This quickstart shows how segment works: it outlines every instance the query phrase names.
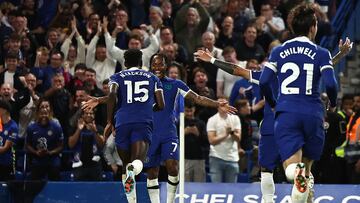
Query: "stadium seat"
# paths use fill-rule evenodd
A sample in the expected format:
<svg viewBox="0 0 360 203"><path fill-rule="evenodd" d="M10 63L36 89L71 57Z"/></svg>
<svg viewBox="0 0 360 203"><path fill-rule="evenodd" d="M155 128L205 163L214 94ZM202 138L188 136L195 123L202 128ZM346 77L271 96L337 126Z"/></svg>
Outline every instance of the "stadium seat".
<svg viewBox="0 0 360 203"><path fill-rule="evenodd" d="M110 171L104 171L102 175L102 180L105 181L114 181L113 177L113 173Z"/></svg>
<svg viewBox="0 0 360 203"><path fill-rule="evenodd" d="M60 173L60 177L62 181L72 181L74 180L74 176L72 172L73 171L64 171Z"/></svg>

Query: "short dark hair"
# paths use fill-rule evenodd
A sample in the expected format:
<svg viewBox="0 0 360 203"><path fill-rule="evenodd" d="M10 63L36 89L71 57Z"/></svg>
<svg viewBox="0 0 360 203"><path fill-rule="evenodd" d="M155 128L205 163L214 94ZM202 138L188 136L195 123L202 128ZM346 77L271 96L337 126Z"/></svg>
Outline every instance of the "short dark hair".
<svg viewBox="0 0 360 203"><path fill-rule="evenodd" d="M151 69L151 65L155 57L156 56L160 57L160 59L161 57L165 66L167 65L167 59L166 55L165 55L161 53L156 53L154 54L150 57L150 65L149 69Z"/></svg>
<svg viewBox="0 0 360 203"><path fill-rule="evenodd" d="M15 59L19 60L19 54L13 51L11 51L7 53L5 57L5 61L7 59Z"/></svg>
<svg viewBox="0 0 360 203"><path fill-rule="evenodd" d="M86 71L86 68L87 70L86 64L82 63L78 63L78 65L77 63L74 69L76 72L78 69L82 69L82 70Z"/></svg>
<svg viewBox="0 0 360 203"><path fill-rule="evenodd" d="M104 85L108 85L108 84L110 80L108 77L107 79L103 80L102 84Z"/></svg>
<svg viewBox="0 0 360 203"><path fill-rule="evenodd" d="M141 67L142 65L142 52L141 50L133 49L129 49L124 53L124 57L125 61L124 63L127 68L136 67Z"/></svg>
<svg viewBox="0 0 360 203"><path fill-rule="evenodd" d="M10 103L4 100L0 99L0 108L5 109L9 114L11 111L11 107Z"/></svg>
<svg viewBox="0 0 360 203"><path fill-rule="evenodd" d="M85 71L93 73L97 74L96 73L96 71L92 68L87 68Z"/></svg>
<svg viewBox="0 0 360 203"><path fill-rule="evenodd" d="M287 21L289 27L291 32L297 36L307 36L312 26L316 26L317 19L315 14L315 10L314 9L313 4L302 3L291 10L288 16Z"/></svg>
<svg viewBox="0 0 360 203"><path fill-rule="evenodd" d="M52 50L50 54L50 59L51 57L51 56L59 54L60 55L62 60L64 59L64 53L61 51L55 49L53 50Z"/></svg>
<svg viewBox="0 0 360 203"><path fill-rule="evenodd" d="M21 41L22 38L21 35L20 35L16 33L12 33L9 38L10 41Z"/></svg>

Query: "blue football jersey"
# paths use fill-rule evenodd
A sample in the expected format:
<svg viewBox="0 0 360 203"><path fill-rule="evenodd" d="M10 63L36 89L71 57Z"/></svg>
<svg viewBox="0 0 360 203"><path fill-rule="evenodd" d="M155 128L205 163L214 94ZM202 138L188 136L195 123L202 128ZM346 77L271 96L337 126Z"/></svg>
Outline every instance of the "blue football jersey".
<svg viewBox="0 0 360 203"><path fill-rule="evenodd" d="M177 130L175 125L176 119L174 113L175 106L177 106L178 98L181 94L184 98L190 90L188 86L183 82L179 80L175 80L167 77L160 79L163 86L165 103L165 107L162 111L154 112L154 134L164 136L176 134Z"/></svg>
<svg viewBox="0 0 360 203"><path fill-rule="evenodd" d="M27 129L27 133L26 142L36 150L44 149L49 151L53 150L57 147L59 142L63 141L64 137L62 129L59 123L53 120L50 120L48 124L49 125L43 126L41 125L37 122L31 122ZM33 164L49 164L58 165L60 164L60 160L58 156L48 157L36 157L34 156L32 160Z"/></svg>
<svg viewBox="0 0 360 203"><path fill-rule="evenodd" d="M8 123L4 124L3 125L3 131L0 132L0 146L3 147L8 139L10 141L14 144L15 144L18 137L18 127L17 123L13 120L10 120ZM11 165L13 162L13 158L14 156L13 151L14 150L10 149L4 153L0 154L0 164L3 165Z"/></svg>
<svg viewBox="0 0 360 203"><path fill-rule="evenodd" d="M275 115L270 106L267 102L265 102L264 111L264 115L263 119L261 123L260 130L260 134L263 135L270 135L274 134L274 121ZM260 71L251 71L251 74L249 82L253 83L254 85L258 86L259 84L260 77L262 72ZM278 93L278 80L275 78L274 78L271 83L271 87L274 92L275 95L279 94Z"/></svg>
<svg viewBox="0 0 360 203"><path fill-rule="evenodd" d="M265 63L265 68L261 77L261 84L265 83L266 80L270 80L268 75L272 74L276 74L279 82L279 92L277 98L276 111L292 112L320 116L318 117L323 117L324 113L323 105L320 99L319 82L323 73L330 70L332 75L333 75L332 59L329 51L313 43L306 37L298 37L287 41L281 45L273 49L270 55L269 62ZM263 93L266 97L269 92L265 90ZM267 103L270 99L272 97L268 94Z"/></svg>
<svg viewBox="0 0 360 203"><path fill-rule="evenodd" d="M120 125L130 123L152 123L153 119L153 112L152 108L155 103L155 93L158 89L162 89L162 85L160 81L156 76L149 72L141 69L135 68L130 68L130 69L121 71L115 74L110 77L109 85L112 84L116 84L118 87L117 108L115 116L115 120L116 122L115 127L118 127Z"/></svg>

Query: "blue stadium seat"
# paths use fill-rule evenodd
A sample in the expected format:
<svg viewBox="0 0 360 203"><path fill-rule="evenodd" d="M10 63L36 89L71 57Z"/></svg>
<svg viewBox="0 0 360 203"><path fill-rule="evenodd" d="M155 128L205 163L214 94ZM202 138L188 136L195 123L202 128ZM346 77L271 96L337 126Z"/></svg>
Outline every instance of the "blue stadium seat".
<svg viewBox="0 0 360 203"><path fill-rule="evenodd" d="M102 175L102 180L105 181L114 181L113 177L113 173L110 171L104 171Z"/></svg>
<svg viewBox="0 0 360 203"><path fill-rule="evenodd" d="M62 181L72 181L74 180L74 176L72 172L73 171L64 171L60 173L60 177Z"/></svg>

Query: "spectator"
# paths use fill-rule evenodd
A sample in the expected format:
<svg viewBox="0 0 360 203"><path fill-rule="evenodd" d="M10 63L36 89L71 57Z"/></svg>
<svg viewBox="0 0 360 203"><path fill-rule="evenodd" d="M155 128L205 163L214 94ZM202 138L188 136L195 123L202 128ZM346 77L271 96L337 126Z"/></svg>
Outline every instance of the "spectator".
<svg viewBox="0 0 360 203"><path fill-rule="evenodd" d="M32 155L31 168L31 172L30 176L32 180L39 180L45 178L47 175L49 180L54 181L60 180L60 159L59 154L63 148L63 140L64 138L61 126L57 122L52 119L52 114L50 106L50 102L46 100L41 100L37 106L37 113L35 122L31 123L27 128L26 147L27 151Z"/></svg>
<svg viewBox="0 0 360 203"><path fill-rule="evenodd" d="M162 17L163 25L168 27L173 28L174 21L172 9L172 5L170 1L168 0L163 0L161 4L161 9L163 13Z"/></svg>
<svg viewBox="0 0 360 203"><path fill-rule="evenodd" d="M2 129L0 133L0 181L8 181L14 178L14 169L13 162L15 154L12 147L16 142L18 135L18 126L16 122L12 119L10 114L11 110L11 105L7 102L3 100L0 100L0 114Z"/></svg>
<svg viewBox="0 0 360 203"><path fill-rule="evenodd" d="M58 119L64 132L65 137L66 141L68 136L69 122L70 109L71 101L71 95L68 90L65 89L65 85L64 78L61 74L56 74L52 79L52 84L51 88L47 90L44 94L44 97L48 99L53 109L54 116Z"/></svg>
<svg viewBox="0 0 360 203"><path fill-rule="evenodd" d="M95 116L93 110L87 110L83 111L81 116L78 120L76 129L69 138L68 145L69 143L69 148L74 150L74 154L72 168L73 166L74 179L80 181L97 181L101 180L102 168L101 166L100 155L101 150L105 143L105 140L102 134L103 129L99 126L95 124Z"/></svg>
<svg viewBox="0 0 360 203"><path fill-rule="evenodd" d="M1 86L0 91L0 95L1 99L10 103L11 107L11 118L17 122L19 121L19 113L21 109L29 103L30 99L30 93L24 78L22 76L21 79L22 82L24 87L23 87L16 92L15 91L12 86L8 83L3 83Z"/></svg>
<svg viewBox="0 0 360 203"><path fill-rule="evenodd" d="M46 38L46 42L45 43L47 48L52 51L56 50L59 51L61 46L60 33L57 29L53 28L51 28L48 30L45 40Z"/></svg>
<svg viewBox="0 0 360 203"><path fill-rule="evenodd" d="M8 52L8 53L5 58L5 61L6 69L4 69L4 71L0 73L0 84L9 83L16 91L21 90L22 87L23 89L23 84L19 77L20 75L18 70L17 69L19 62L18 54L15 52Z"/></svg>
<svg viewBox="0 0 360 203"><path fill-rule="evenodd" d="M243 36L243 40L239 41L235 46L236 51L238 59L241 61L247 61L251 59L255 59L260 62L262 62L263 61L265 57L265 53L263 49L260 45L256 43L257 34L257 30L254 24L249 24L245 29Z"/></svg>
<svg viewBox="0 0 360 203"><path fill-rule="evenodd" d="M234 85L237 80L242 79L241 77L232 75L218 68L217 72L216 81L217 85L217 89L216 93L218 98L222 97L226 97L229 98L231 93L231 91ZM230 63L235 64L241 67L245 67L246 63L245 61L238 61L237 58L236 52L234 48L229 46L230 47L225 47L224 51L222 53L225 60L225 61Z"/></svg>
<svg viewBox="0 0 360 203"><path fill-rule="evenodd" d="M91 40L97 35L101 32L101 27L100 29L101 24L100 17L97 13L90 13L87 19L88 19L84 28L80 30L80 34L84 37L85 43L87 44L91 43Z"/></svg>
<svg viewBox="0 0 360 203"><path fill-rule="evenodd" d="M240 38L239 34L234 32L234 21L232 17L230 16L226 16L223 20L221 24L221 29L218 37L215 44L218 47L222 49L226 47L227 46L234 46L234 45Z"/></svg>
<svg viewBox="0 0 360 203"><path fill-rule="evenodd" d="M142 38L138 35L131 34L128 45L129 49L137 49L142 51L142 56L143 66L145 66L147 70L149 66L150 57L154 54L159 50L159 42L156 37L153 33L149 32L150 38L150 45L146 48L142 49L142 42L143 42ZM111 37L107 30L107 23L108 23L106 18L104 18L104 22L103 26L105 35L106 47L108 47L109 53L110 55L124 67L124 56L125 50L119 49L119 48L115 46L115 43L114 38ZM102 80L98 80L98 81L102 81L107 78L103 78Z"/></svg>
<svg viewBox="0 0 360 203"><path fill-rule="evenodd" d="M115 12L115 21L111 24L113 24L112 27L114 27L114 30L118 29L118 33L116 35L116 40L115 45L121 49L127 49L128 47L128 42L131 32L129 28L128 27L128 15L127 11L123 8L121 8Z"/></svg>
<svg viewBox="0 0 360 203"><path fill-rule="evenodd" d="M107 138L104 148L104 156L107 163L107 165L109 165L110 166L113 173L114 180L121 180L122 177L121 176L123 164L121 159L120 158L118 153L117 150L115 142L115 135L114 137L115 131L113 130L111 135Z"/></svg>
<svg viewBox="0 0 360 203"><path fill-rule="evenodd" d="M355 97L354 95L354 103L353 110L354 112L350 118L349 122L347 126L346 137L349 143L347 144L353 145L358 144L359 140L360 122L360 95L356 95ZM348 162L348 169L349 179L349 183L354 184L359 184L360 182L360 159L350 159L349 157Z"/></svg>
<svg viewBox="0 0 360 203"><path fill-rule="evenodd" d="M207 72L202 68L198 67L193 70L194 85L190 87L192 90L201 96L203 96L207 97L211 99L216 99L215 95L214 90L207 86L208 79ZM207 122L208 118L215 114L216 110L201 106L197 105L196 108L195 116L202 120L202 121Z"/></svg>
<svg viewBox="0 0 360 203"><path fill-rule="evenodd" d="M265 19L264 22L264 29L263 27L264 32L269 32L276 36L283 30L285 29L285 24L282 18L274 16L273 8L271 7L270 3L264 2L261 6L261 10L260 15Z"/></svg>
<svg viewBox="0 0 360 203"><path fill-rule="evenodd" d="M205 160L207 159L207 154L209 150L209 144L206 132L206 127L204 122L199 119L195 117L195 106L193 102L185 102L185 112L184 110L185 118L185 130L184 128L185 134L185 182L206 182Z"/></svg>
<svg viewBox="0 0 360 203"><path fill-rule="evenodd" d="M76 20L74 17L71 22L72 33L65 39L61 47L61 50L64 54L65 61L64 64L69 64L65 66L66 72L69 72L73 77L75 72L74 67L79 63L85 63L85 43L82 37L79 33L76 26ZM72 39L75 34L77 45L77 47L76 47L70 43L72 43Z"/></svg>
<svg viewBox="0 0 360 203"><path fill-rule="evenodd" d="M99 27L97 28L97 32L96 34L92 39L89 45L88 45L86 57L86 66L93 69L97 72L96 76L96 80L99 86L101 85L101 81L105 79L110 77L111 75L115 73L116 62L114 58L112 58L110 53L111 51L111 47L107 45L109 44L103 45L105 44L98 43L99 38L102 32L100 23L99 22ZM104 29L108 25L104 23ZM107 29L103 31L107 34ZM113 43L112 46L116 46Z"/></svg>
<svg viewBox="0 0 360 203"><path fill-rule="evenodd" d="M190 3L183 5L177 13L174 23L174 28L176 35L176 39L177 43L183 45L189 54L194 52L201 44L201 38L202 34L206 31L210 20L210 16L206 10L201 4L194 1L190 1ZM186 16L186 18L183 17Z"/></svg>
<svg viewBox="0 0 360 203"><path fill-rule="evenodd" d="M62 52L58 51L52 51L50 55L50 65L43 69L44 78L41 86L39 89L40 92L43 93L49 89L52 85L52 81L54 76L58 74L62 75L63 76L65 85L68 86L70 82L71 78L71 75L67 72L64 69L62 65L64 60L64 55Z"/></svg>
<svg viewBox="0 0 360 203"><path fill-rule="evenodd" d="M186 82L186 71L185 71L183 66L182 65L175 62L173 62L168 66L167 73L168 77L172 78L173 79L178 79L183 81Z"/></svg>
<svg viewBox="0 0 360 203"><path fill-rule="evenodd" d="M26 135L26 129L28 126L30 122L35 120L36 112L36 104L40 98L39 94L35 91L36 84L37 82L36 77L31 73L29 73L25 75L25 79L29 89L30 93L30 101L20 110L19 117L19 137L22 142L23 142ZM22 146L21 144L19 148L22 148L23 144Z"/></svg>
<svg viewBox="0 0 360 203"><path fill-rule="evenodd" d="M353 113L353 110L354 100L352 95L345 95L342 97L340 109L338 112L338 113L341 117L345 119L346 123L348 123L350 118Z"/></svg>
<svg viewBox="0 0 360 203"><path fill-rule="evenodd" d="M174 59L170 61L175 61L183 64L184 65L188 64L188 59L189 61L188 54L190 53L187 53L185 47L180 44L174 42L174 35L173 30L169 27L164 26L166 27L160 27L160 41L161 39L160 48L160 52L163 52L165 48L166 45L173 45L174 53L173 52L174 58L173 56Z"/></svg>
<svg viewBox="0 0 360 203"><path fill-rule="evenodd" d="M227 114L226 110L222 107L218 107L218 113L213 116L208 120L207 125L207 132L210 145L209 162L211 181L215 183L225 182L230 183L237 183L237 175L239 172L239 168L238 163L239 159L238 148L238 142L240 142L241 136L241 124L239 118L235 115Z"/></svg>

